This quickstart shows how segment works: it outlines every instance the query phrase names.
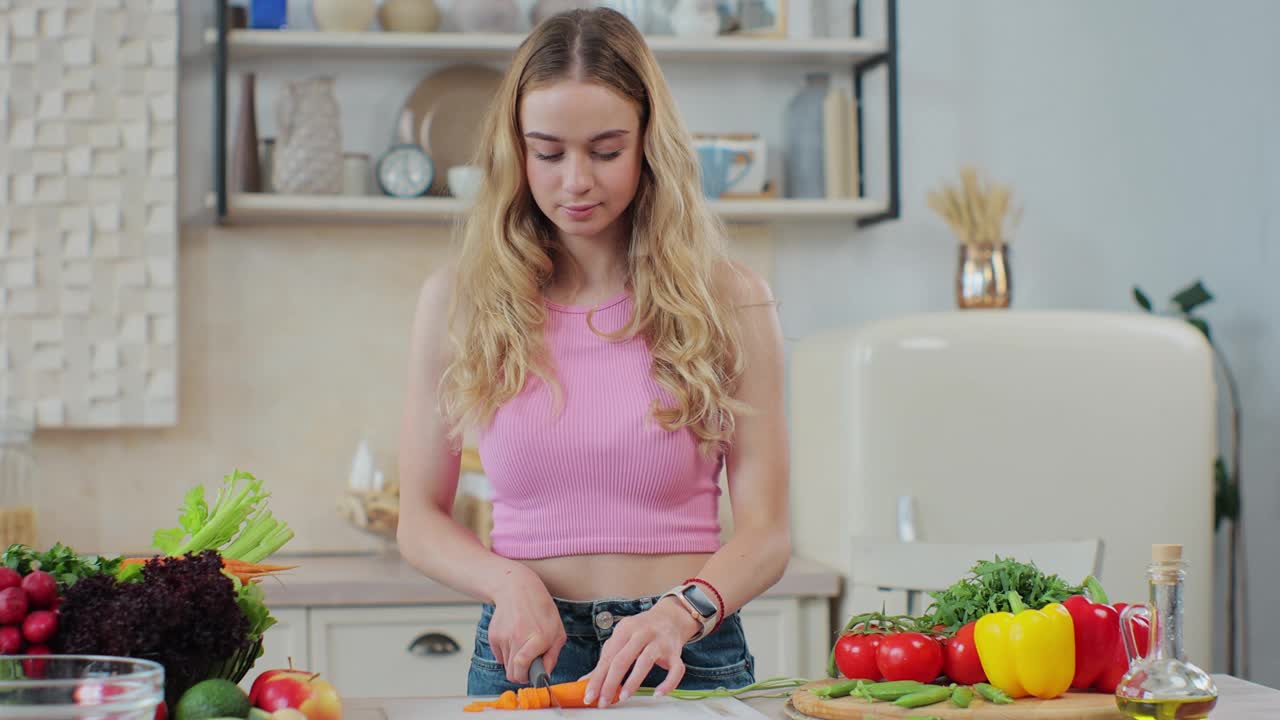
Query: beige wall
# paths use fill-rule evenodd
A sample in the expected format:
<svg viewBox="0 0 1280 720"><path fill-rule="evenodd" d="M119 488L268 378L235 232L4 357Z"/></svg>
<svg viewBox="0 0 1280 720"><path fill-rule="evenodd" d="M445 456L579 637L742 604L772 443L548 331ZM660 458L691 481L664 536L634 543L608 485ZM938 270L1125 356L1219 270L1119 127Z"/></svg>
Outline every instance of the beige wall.
<svg viewBox="0 0 1280 720"><path fill-rule="evenodd" d="M213 489L226 473L238 467L262 478L273 492L272 508L298 532L289 551L338 551L377 547L377 543L347 526L335 510L358 441L365 436L388 480L395 479L396 436L402 401L407 333L419 284L446 253L448 226L364 225L266 225L254 227L186 228L179 253L179 414L176 428L92 431L41 430L36 437L36 474L41 546L60 541L85 552L145 552L154 528L176 525L178 504L187 489L200 482ZM769 278L774 250L766 227L735 227L735 254Z"/></svg>

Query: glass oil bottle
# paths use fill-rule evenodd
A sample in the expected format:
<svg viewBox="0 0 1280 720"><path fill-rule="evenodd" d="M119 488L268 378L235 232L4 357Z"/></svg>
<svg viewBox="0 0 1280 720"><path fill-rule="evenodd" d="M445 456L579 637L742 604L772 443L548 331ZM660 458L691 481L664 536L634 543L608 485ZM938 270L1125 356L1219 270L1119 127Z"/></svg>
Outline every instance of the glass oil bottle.
<svg viewBox="0 0 1280 720"><path fill-rule="evenodd" d="M1121 614L1121 630L1130 668L1115 690L1117 708L1134 720L1194 720L1208 717L1217 702L1218 691L1210 675L1186 659L1183 644L1183 606L1185 571L1181 545L1152 545L1152 562L1147 570L1150 604L1127 607ZM1139 656L1130 620L1135 614L1146 614L1150 621L1150 647L1147 656Z"/></svg>

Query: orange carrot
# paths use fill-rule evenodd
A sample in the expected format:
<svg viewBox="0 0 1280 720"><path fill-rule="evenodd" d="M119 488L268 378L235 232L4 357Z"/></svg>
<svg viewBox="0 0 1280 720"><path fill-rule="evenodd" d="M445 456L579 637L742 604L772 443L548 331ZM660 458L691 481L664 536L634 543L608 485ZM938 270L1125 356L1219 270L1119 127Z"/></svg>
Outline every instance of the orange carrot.
<svg viewBox="0 0 1280 720"><path fill-rule="evenodd" d="M277 573L296 568L296 565L273 565L258 563L253 563L222 557L223 571L238 578L242 584L260 581L261 578ZM125 558L121 560L121 566L140 565L157 558L163 560L163 556L143 558L143 557Z"/></svg>
<svg viewBox="0 0 1280 720"><path fill-rule="evenodd" d="M583 701L588 681L584 680L553 685L548 688L535 688L531 687L521 688L515 691L506 691L495 701L479 701L471 703L463 709L467 712L479 712L486 709L521 710L531 710L551 708L551 696L554 696L562 708L581 708L592 707Z"/></svg>

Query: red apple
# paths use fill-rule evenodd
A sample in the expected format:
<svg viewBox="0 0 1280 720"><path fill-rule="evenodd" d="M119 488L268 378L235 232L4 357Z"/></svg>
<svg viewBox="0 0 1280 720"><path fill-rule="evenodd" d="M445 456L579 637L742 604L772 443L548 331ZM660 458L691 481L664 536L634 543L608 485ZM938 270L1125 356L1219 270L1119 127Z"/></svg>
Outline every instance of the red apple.
<svg viewBox="0 0 1280 720"><path fill-rule="evenodd" d="M292 669L265 670L254 682L250 691L250 701L253 706L269 712L290 708L299 710L309 720L341 720L341 700L335 688L328 681L319 679L319 674Z"/></svg>
<svg viewBox="0 0 1280 720"><path fill-rule="evenodd" d="M258 707L257 703L258 697L261 691L273 677L284 674L302 677L305 678L311 674L299 670L289 669L270 669L262 672L255 680L251 687L249 694L250 703L255 707Z"/></svg>

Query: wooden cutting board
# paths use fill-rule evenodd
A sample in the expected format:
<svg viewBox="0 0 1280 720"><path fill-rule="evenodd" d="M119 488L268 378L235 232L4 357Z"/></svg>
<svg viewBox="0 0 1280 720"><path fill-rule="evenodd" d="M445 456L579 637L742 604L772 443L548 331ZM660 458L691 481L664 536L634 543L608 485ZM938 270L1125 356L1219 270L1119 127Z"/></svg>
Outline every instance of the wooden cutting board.
<svg viewBox="0 0 1280 720"><path fill-rule="evenodd" d="M1129 720L1116 707L1114 695L1109 694L1087 693L1070 693L1055 699L1020 698L1011 704L995 705L975 696L969 708L960 709L947 702L919 708L903 708L888 702L869 703L861 698L846 697L830 700L814 695L806 690L836 682L828 679L808 684L796 689L786 707L787 715L798 720L817 718L823 720L887 720L912 717L936 717L945 720Z"/></svg>

